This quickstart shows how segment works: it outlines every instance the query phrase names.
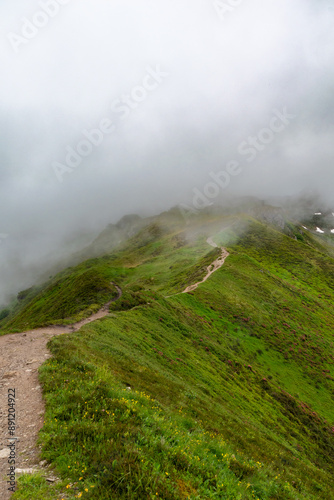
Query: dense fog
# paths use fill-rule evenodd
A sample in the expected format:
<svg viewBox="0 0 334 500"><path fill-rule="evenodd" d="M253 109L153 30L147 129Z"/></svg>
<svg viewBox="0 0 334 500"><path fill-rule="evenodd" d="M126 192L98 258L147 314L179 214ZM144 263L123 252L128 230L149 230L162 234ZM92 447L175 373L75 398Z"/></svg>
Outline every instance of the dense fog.
<svg viewBox="0 0 334 500"><path fill-rule="evenodd" d="M84 0L17 0L13 2L0 2L1 27L0 36L1 71L0 88L0 305L13 293L34 283L34 278L59 258L86 245L108 224L128 213L151 215L178 204L192 210L245 195L267 199L315 192L329 206L333 200L333 94L334 10L329 0L281 0L274 2L259 0L159 0L119 0L95 2Z"/></svg>

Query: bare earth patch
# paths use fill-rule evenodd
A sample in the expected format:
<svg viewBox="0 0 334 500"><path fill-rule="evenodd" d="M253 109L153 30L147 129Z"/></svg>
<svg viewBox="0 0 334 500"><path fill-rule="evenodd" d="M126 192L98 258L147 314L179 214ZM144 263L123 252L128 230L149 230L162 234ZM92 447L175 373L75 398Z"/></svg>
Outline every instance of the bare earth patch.
<svg viewBox="0 0 334 500"><path fill-rule="evenodd" d="M40 462L40 451L36 444L39 432L43 425L45 407L38 378L38 368L51 356L46 346L49 340L54 336L77 331L84 325L108 315L108 307L111 302L118 300L122 294L121 288L116 285L118 296L109 302L98 312L90 317L71 326L61 327L45 327L21 333L5 335L0 337L0 350L1 354L0 365L0 500L6 500L10 498L11 493L8 489L7 476L9 470L8 457L9 453L8 442L9 435L8 428L8 389L15 389L16 425L15 435L17 439L16 448L16 480L20 473L31 472L43 468Z"/></svg>
<svg viewBox="0 0 334 500"><path fill-rule="evenodd" d="M187 287L182 293L187 293L195 290L200 284L204 282L216 271L224 264L225 260L229 255L229 253L225 248L221 247L222 253L220 257L218 258L212 263L207 267L207 273L205 277L201 281ZM215 248L219 248L217 244L213 242L212 238L208 238L207 243L211 246Z"/></svg>

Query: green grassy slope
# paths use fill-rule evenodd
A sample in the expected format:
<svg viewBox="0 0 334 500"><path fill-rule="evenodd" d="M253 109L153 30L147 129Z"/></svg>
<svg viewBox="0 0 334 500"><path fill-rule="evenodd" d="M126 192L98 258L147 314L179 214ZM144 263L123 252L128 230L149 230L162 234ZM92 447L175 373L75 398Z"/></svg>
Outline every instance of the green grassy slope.
<svg viewBox="0 0 334 500"><path fill-rule="evenodd" d="M137 235L127 241L118 253L110 254L100 258L90 259L77 266L64 270L45 284L20 293L19 298L9 315L0 320L0 334L15 332L48 325L70 324L89 316L116 294L115 288L110 284L113 280L122 285L134 282L136 291L165 285L172 291L180 286L180 273L183 273L184 288L188 283L189 277L196 281L198 276L202 276L207 266L219 252L215 251L210 253L204 239L192 245L186 245L183 219L178 216L168 214L158 218L157 222L151 224ZM165 266L162 265L161 259L165 259Z"/></svg>
<svg viewBox="0 0 334 500"><path fill-rule="evenodd" d="M52 324L69 324L89 316L95 312L112 297L117 295L115 288L97 264L91 268L89 264L84 266L80 266L72 273L64 277L60 277L38 291L36 293L32 300L28 301L25 300L22 306L18 304L11 315L8 316L3 323L3 331L8 332L21 331L25 329L29 329Z"/></svg>
<svg viewBox="0 0 334 500"><path fill-rule="evenodd" d="M333 361L334 293L334 261L321 241L309 235L294 239L271 227L245 217L238 219L204 216L187 227L167 217L136 235L117 253L86 263L64 274L63 293L76 293L68 286L77 275L98 271L107 283L112 279L123 288L123 297L111 306L110 316L84 327L78 333L55 338L49 344L54 356L39 370L48 409L42 431L43 457L53 464L62 481L49 487L40 476L24 477L14 498L55 499L66 498L117 499L159 498L170 499L334 499L334 418L332 366ZM216 243L227 245L230 255L223 266L191 294L176 294L205 275L205 267L217 257L219 250L210 248L204 240L214 234ZM30 321L30 311L43 300L43 293L11 320L11 328ZM58 309L63 305L67 315L67 302L60 297Z"/></svg>

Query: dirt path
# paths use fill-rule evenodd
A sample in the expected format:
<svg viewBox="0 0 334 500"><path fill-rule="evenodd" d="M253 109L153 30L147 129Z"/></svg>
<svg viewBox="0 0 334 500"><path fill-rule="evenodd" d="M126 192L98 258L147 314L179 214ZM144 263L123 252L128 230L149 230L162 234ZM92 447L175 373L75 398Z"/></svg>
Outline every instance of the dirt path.
<svg viewBox="0 0 334 500"><path fill-rule="evenodd" d="M22 470L27 472L42 468L43 464L39 464L39 450L36 446L38 434L43 424L44 404L38 378L38 368L51 356L46 346L49 340L54 336L79 330L84 325L101 318L107 315L109 305L120 298L122 294L121 288L113 282L119 295L107 303L95 314L88 318L70 326L62 327L47 327L16 334L11 334L0 337L0 350L1 354L0 363L0 500L8 500L11 494L8 490L7 478L6 476L9 471L8 457L10 451L8 447L8 390L15 389L16 423L15 437L17 438L16 451L16 479Z"/></svg>
<svg viewBox="0 0 334 500"><path fill-rule="evenodd" d="M212 263L207 267L207 271L208 271L206 275L201 281L187 287L182 293L187 293L195 290L200 284L204 282L216 271L224 264L225 260L229 255L229 253L225 248L221 247L222 253L220 257L219 257ZM211 237L207 239L207 243L211 246L215 248L219 248L217 244L213 242L212 238Z"/></svg>
<svg viewBox="0 0 334 500"><path fill-rule="evenodd" d="M0 337L0 350L1 354L0 365L0 500L8 500L11 494L8 490L7 478L6 476L9 471L8 457L10 452L8 445L9 432L8 427L8 391L13 388L15 392L16 439L16 479L21 472L29 472L43 468L44 464L39 462L40 449L36 445L38 434L43 425L44 411L44 404L38 378L38 368L51 356L46 346L49 340L54 336L77 331L84 325L104 317L108 314L109 305L120 298L122 294L121 288L114 283L118 293L117 297L111 300L100 309L97 313L86 319L72 325L61 327L57 326L41 328L17 334L11 334ZM186 293L194 290L224 264L226 258L229 254L223 246L221 256L208 266L206 276L198 283L188 286L182 293ZM218 247L210 237L206 242L214 248ZM50 481L56 479L50 477Z"/></svg>

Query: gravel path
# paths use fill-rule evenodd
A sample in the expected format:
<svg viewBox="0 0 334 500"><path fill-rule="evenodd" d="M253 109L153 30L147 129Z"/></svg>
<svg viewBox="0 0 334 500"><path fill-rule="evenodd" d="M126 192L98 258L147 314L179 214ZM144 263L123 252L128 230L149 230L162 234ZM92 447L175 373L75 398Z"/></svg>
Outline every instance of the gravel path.
<svg viewBox="0 0 334 500"><path fill-rule="evenodd" d="M200 281L194 284L187 287L182 293L187 293L195 290L200 284L204 282L216 271L224 264L225 260L229 255L229 252L223 247L221 247L222 252L220 257L216 259L216 260L207 267L207 273L205 277ZM212 238L208 238L207 243L211 246L215 248L219 248L217 244L213 242Z"/></svg>
<svg viewBox="0 0 334 500"><path fill-rule="evenodd" d="M49 340L54 336L77 331L84 325L101 318L107 315L109 305L120 298L122 294L121 288L113 283L117 290L118 296L105 304L101 310L87 319L66 327L45 327L21 333L5 335L0 337L0 350L1 354L0 365L0 500L8 500L12 493L8 490L7 475L10 467L8 463L10 450L8 446L10 437L8 427L8 395L15 391L15 419L16 423L15 438L16 445L15 454L16 479L19 474L25 471L30 472L37 469L42 469L45 464L41 463L39 458L40 450L37 445L38 434L43 424L45 410L38 378L38 368L51 356L46 346ZM55 480L51 476L50 480Z"/></svg>

